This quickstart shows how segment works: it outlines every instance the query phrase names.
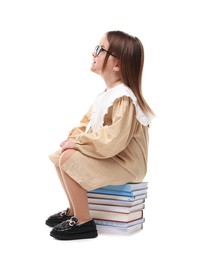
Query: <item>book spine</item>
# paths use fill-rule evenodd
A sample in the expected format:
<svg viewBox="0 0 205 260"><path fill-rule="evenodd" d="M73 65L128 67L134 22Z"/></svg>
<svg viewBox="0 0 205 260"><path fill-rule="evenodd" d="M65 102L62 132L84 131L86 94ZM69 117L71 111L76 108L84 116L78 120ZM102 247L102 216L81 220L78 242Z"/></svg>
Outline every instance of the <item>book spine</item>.
<svg viewBox="0 0 205 260"><path fill-rule="evenodd" d="M108 220L117 221L126 222L143 218L143 210L136 211L131 213L122 213L112 212L112 213L107 211L95 210L90 210L90 213L94 220L96 219L99 220Z"/></svg>
<svg viewBox="0 0 205 260"><path fill-rule="evenodd" d="M147 188L147 182L141 182L137 183L131 183L120 185L108 185L101 188L96 189L96 190L101 189L112 190L121 191L130 192L134 190L138 190L140 189Z"/></svg>
<svg viewBox="0 0 205 260"><path fill-rule="evenodd" d="M110 190L102 188L98 188L100 189L91 190L93 191L88 191L88 195L90 193L101 194L116 195L131 197L135 196L137 194L145 194L147 191L147 187L146 189L142 189L134 191L126 192L126 191Z"/></svg>

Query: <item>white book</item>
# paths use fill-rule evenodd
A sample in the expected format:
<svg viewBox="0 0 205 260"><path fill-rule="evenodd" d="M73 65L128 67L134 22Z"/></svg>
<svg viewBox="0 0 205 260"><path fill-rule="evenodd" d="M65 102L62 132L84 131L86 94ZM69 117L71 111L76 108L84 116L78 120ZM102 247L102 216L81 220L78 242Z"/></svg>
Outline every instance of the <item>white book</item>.
<svg viewBox="0 0 205 260"><path fill-rule="evenodd" d="M132 201L142 198L142 196L145 197L147 197L147 193L142 194L131 197L116 195L102 194L92 193L88 193L88 198L96 198L111 199L126 201Z"/></svg>
<svg viewBox="0 0 205 260"><path fill-rule="evenodd" d="M99 210L112 212L127 213L128 213L144 209L145 206L144 203L143 203L133 206L130 207L118 206L109 205L89 204L89 209L92 210Z"/></svg>
<svg viewBox="0 0 205 260"><path fill-rule="evenodd" d="M122 227L127 228L132 226L135 225L141 224L145 222L145 218L142 218L140 219L127 222L116 221L104 220L96 219L95 221L96 225L112 226L113 227Z"/></svg>
<svg viewBox="0 0 205 260"><path fill-rule="evenodd" d="M96 198L90 198L89 196L88 200L88 203L91 204L97 204L108 205L123 206L127 207L137 205L145 202L146 195L142 195L140 199L135 200L131 201L117 200L110 199Z"/></svg>
<svg viewBox="0 0 205 260"><path fill-rule="evenodd" d="M105 234L118 234L127 235L132 234L142 229L143 229L143 224L137 224L139 225L135 225L127 228L119 227L114 227L101 225L97 225L97 231L102 234L104 233Z"/></svg>
<svg viewBox="0 0 205 260"><path fill-rule="evenodd" d="M111 220L116 221L128 222L134 220L139 219L143 217L143 210L135 211L136 212L125 213L113 212L98 210L90 210L90 214L94 220L97 219Z"/></svg>

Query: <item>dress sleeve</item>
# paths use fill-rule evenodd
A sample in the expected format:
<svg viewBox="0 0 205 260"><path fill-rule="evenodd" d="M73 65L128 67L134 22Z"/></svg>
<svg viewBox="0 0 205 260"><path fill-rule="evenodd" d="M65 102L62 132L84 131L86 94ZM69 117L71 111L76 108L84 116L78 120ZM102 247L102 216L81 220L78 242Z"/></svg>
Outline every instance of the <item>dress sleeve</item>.
<svg viewBox="0 0 205 260"><path fill-rule="evenodd" d="M112 124L108 126L104 126L99 130L97 132L81 134L79 136L77 139L76 150L78 150L84 154L95 158L102 159L113 157L125 149L133 136L137 122L136 118L136 114L135 107L132 101L129 97L124 96L115 100L112 107Z"/></svg>
<svg viewBox="0 0 205 260"><path fill-rule="evenodd" d="M71 137L75 138L80 135L80 134L85 133L86 128L88 123L89 123L91 114L91 110L92 106L91 106L88 111L83 117L80 122L79 126L74 128L69 132L68 137L69 138L73 138Z"/></svg>

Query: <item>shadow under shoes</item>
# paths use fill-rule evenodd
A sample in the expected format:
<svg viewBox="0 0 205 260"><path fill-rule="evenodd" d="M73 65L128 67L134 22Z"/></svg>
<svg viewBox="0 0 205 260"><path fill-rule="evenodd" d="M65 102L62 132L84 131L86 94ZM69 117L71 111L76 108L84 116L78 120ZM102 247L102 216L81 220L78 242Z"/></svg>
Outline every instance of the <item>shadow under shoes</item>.
<svg viewBox="0 0 205 260"><path fill-rule="evenodd" d="M67 210L62 211L50 216L46 221L45 224L51 227L57 226L55 225L62 223L64 221L69 220L72 216L73 215L69 215L69 208L65 209Z"/></svg>
<svg viewBox="0 0 205 260"><path fill-rule="evenodd" d="M96 225L93 219L90 220L90 221L80 224L78 223L78 219L74 216L69 219L71 220L67 220L57 225L51 230L50 235L55 238L61 240L68 240L81 239L94 238L98 236Z"/></svg>

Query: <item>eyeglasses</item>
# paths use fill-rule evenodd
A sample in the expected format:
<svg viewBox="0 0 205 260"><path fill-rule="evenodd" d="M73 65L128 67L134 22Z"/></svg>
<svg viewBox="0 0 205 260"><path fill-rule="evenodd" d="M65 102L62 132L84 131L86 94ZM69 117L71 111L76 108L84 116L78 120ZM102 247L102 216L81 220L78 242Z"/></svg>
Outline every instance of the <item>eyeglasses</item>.
<svg viewBox="0 0 205 260"><path fill-rule="evenodd" d="M112 53L104 49L102 46L98 45L97 45L94 50L96 56L98 56L102 50L103 51L104 51L108 53L108 54L114 56L115 57L117 56Z"/></svg>

